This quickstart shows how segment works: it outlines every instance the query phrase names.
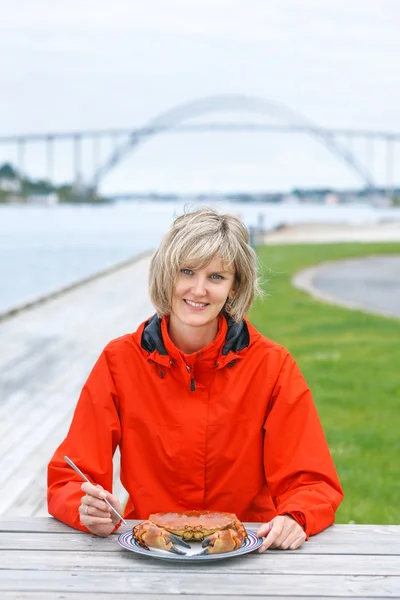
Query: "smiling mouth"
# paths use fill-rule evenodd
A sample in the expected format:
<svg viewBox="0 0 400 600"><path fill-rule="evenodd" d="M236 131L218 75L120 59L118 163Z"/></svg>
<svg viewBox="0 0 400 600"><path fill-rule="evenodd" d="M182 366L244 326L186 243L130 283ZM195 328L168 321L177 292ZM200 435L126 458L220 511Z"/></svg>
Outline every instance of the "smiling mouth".
<svg viewBox="0 0 400 600"><path fill-rule="evenodd" d="M195 308L203 308L209 305L207 304L209 303L199 303L188 300L185 299L184 302L191 306Z"/></svg>

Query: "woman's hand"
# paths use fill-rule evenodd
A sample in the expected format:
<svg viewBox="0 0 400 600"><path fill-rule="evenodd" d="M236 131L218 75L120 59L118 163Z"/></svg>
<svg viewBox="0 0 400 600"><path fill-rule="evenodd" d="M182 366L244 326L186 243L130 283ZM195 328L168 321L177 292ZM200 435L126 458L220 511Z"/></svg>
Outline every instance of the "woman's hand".
<svg viewBox="0 0 400 600"><path fill-rule="evenodd" d="M293 550L301 546L306 539L306 535L302 527L289 515L282 515L274 518L269 522L261 526L257 535L260 537L266 537L258 552L263 552L269 548L273 548L285 550Z"/></svg>
<svg viewBox="0 0 400 600"><path fill-rule="evenodd" d="M106 491L99 485L96 486L86 482L82 484L81 489L86 495L82 497L81 504L79 508L80 518L81 523L96 536L107 537L115 528L119 522L119 518L111 509L104 500L106 498L119 514L122 514L122 507L117 497Z"/></svg>

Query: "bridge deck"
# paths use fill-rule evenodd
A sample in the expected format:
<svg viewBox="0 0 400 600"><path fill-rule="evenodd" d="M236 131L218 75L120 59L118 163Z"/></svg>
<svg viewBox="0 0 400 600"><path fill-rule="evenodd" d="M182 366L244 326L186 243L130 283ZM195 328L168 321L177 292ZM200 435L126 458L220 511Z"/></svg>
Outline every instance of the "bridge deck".
<svg viewBox="0 0 400 600"><path fill-rule="evenodd" d="M52 454L65 435L80 391L96 359L106 343L115 337L134 330L139 323L154 312L147 295L147 276L150 257L147 256L49 301L36 306L0 323L0 490L0 515L21 516L39 516L48 514L45 502L46 478L46 465ZM115 480L114 490L123 498L118 475L118 457L116 457Z"/></svg>

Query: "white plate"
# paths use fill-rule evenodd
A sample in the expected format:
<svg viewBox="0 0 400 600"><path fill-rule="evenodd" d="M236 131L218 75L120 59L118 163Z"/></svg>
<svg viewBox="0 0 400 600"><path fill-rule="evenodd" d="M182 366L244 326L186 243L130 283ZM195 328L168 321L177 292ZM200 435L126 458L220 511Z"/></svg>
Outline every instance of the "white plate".
<svg viewBox="0 0 400 600"><path fill-rule="evenodd" d="M147 556L154 558L166 560L197 562L230 558L245 554L253 551L261 546L263 539L258 537L254 531L247 530L248 537L239 549L229 552L218 554L201 555L199 554L203 549L200 542L192 542L190 549L179 548L188 553L184 555L180 555L157 549L147 549L141 546L134 540L132 531L131 530L119 535L118 540L119 544L125 549Z"/></svg>

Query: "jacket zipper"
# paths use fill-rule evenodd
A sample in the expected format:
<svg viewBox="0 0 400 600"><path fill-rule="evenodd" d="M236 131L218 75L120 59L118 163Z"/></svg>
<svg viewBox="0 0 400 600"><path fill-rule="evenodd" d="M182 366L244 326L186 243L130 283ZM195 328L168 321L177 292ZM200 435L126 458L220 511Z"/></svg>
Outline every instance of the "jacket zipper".
<svg viewBox="0 0 400 600"><path fill-rule="evenodd" d="M191 376L190 389L190 390L194 392L196 390L195 385L195 381L193 375ZM190 374L192 370L190 366L186 365L187 370Z"/></svg>

